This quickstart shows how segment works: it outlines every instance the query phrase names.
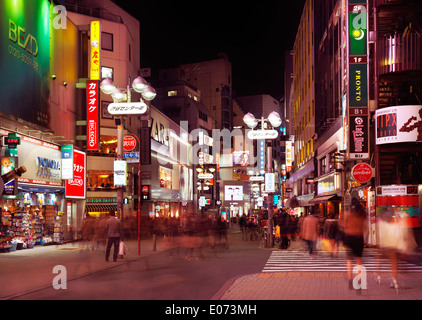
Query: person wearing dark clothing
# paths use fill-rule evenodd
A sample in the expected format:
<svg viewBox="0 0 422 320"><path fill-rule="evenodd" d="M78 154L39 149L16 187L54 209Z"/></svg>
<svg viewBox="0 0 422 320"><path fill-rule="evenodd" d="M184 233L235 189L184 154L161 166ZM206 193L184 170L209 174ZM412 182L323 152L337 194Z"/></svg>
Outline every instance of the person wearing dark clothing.
<svg viewBox="0 0 422 320"><path fill-rule="evenodd" d="M117 259L121 234L122 226L120 220L115 217L115 212L111 210L110 214L110 218L107 220L106 225L106 232L108 239L106 250L105 260L108 261L110 256L111 246L114 245L113 261L117 261Z"/></svg>
<svg viewBox="0 0 422 320"><path fill-rule="evenodd" d="M279 217L278 221L280 229L280 249L286 249L290 246L290 241L288 237L290 230L290 224L291 220L289 215L286 211L282 210Z"/></svg>

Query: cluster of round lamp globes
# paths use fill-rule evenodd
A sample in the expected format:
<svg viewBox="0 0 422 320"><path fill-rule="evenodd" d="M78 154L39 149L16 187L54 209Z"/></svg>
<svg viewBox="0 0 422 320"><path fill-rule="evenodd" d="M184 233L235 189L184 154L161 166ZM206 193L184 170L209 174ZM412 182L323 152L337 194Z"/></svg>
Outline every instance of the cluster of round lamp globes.
<svg viewBox="0 0 422 320"><path fill-rule="evenodd" d="M153 87L142 77L138 76L137 78L133 80L132 85L133 90L137 92L142 94L143 99L148 101L152 101L155 97L157 93ZM115 102L121 102L125 100L125 90L120 89L116 87L114 83L110 78L106 78L100 83L100 87L101 91L112 96Z"/></svg>
<svg viewBox="0 0 422 320"><path fill-rule="evenodd" d="M243 120L248 127L252 129L253 129L257 126L259 121L262 120L260 121L268 120L272 126L273 128L278 127L281 125L282 121L278 113L274 111L269 114L269 115L267 119L256 119L253 114L249 113L246 114L243 118Z"/></svg>

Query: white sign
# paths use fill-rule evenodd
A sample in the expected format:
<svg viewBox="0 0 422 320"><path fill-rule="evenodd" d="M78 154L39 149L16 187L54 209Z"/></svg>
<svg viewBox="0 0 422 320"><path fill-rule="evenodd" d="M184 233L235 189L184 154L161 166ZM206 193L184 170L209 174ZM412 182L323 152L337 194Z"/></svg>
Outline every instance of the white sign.
<svg viewBox="0 0 422 320"><path fill-rule="evenodd" d="M127 173L127 162L122 160L115 160L114 163L114 186L125 186L127 185L127 181L126 177Z"/></svg>
<svg viewBox="0 0 422 320"><path fill-rule="evenodd" d="M136 114L143 114L147 112L148 106L143 102L132 102L130 103L112 103L108 105L108 112L113 115L117 115Z"/></svg>
<svg viewBox="0 0 422 320"><path fill-rule="evenodd" d="M380 195L385 196L400 196L412 194L416 194L415 193L411 193L409 192L409 188L412 190L417 190L418 186L417 185L413 186L405 185L392 185L390 186L378 186L376 190L377 190L377 195L380 196Z"/></svg>
<svg viewBox="0 0 422 320"><path fill-rule="evenodd" d="M266 173L265 176L265 191L268 192L275 192L275 174L273 173Z"/></svg>
<svg viewBox="0 0 422 320"><path fill-rule="evenodd" d="M225 201L243 201L243 186L239 185L225 185Z"/></svg>
<svg viewBox="0 0 422 320"><path fill-rule="evenodd" d="M249 139L254 140L265 140L276 139L278 136L278 132L275 130L265 130L259 129L261 130L250 130L247 135Z"/></svg>
<svg viewBox="0 0 422 320"><path fill-rule="evenodd" d="M422 127L422 105L404 105L402 106L396 106L384 108L376 110L376 145L392 143L413 142L422 142L422 132L420 128Z"/></svg>
<svg viewBox="0 0 422 320"><path fill-rule="evenodd" d="M199 207L205 207L205 196L200 196L199 201Z"/></svg>
<svg viewBox="0 0 422 320"><path fill-rule="evenodd" d="M215 176L211 173L201 173L199 174L198 175L198 179L213 179L214 177Z"/></svg>
<svg viewBox="0 0 422 320"><path fill-rule="evenodd" d="M262 176L252 176L248 179L251 181L264 181L264 177Z"/></svg>

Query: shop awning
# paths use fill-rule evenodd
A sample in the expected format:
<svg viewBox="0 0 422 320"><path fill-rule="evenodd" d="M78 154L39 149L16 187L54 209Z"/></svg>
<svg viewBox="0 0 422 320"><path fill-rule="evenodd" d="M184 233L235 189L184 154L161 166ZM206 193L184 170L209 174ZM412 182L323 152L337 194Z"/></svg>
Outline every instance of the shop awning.
<svg viewBox="0 0 422 320"><path fill-rule="evenodd" d="M314 204L321 203L325 203L329 201L341 201L341 197L335 194L335 195L322 196L316 197L310 200L309 203Z"/></svg>

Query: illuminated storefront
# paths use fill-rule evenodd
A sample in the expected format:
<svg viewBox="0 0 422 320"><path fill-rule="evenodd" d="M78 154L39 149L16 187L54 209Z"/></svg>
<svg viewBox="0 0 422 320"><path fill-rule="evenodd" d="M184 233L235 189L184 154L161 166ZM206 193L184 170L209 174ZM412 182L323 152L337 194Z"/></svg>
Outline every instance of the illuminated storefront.
<svg viewBox="0 0 422 320"><path fill-rule="evenodd" d="M151 126L150 130L151 146L151 162L147 165L142 165L142 186L146 188L146 193L145 198L142 202L141 213L143 216L147 215L151 217L180 217L189 212L193 212L193 170L189 155L192 148L187 139L187 133L183 132L182 128L152 106L151 111Z"/></svg>

